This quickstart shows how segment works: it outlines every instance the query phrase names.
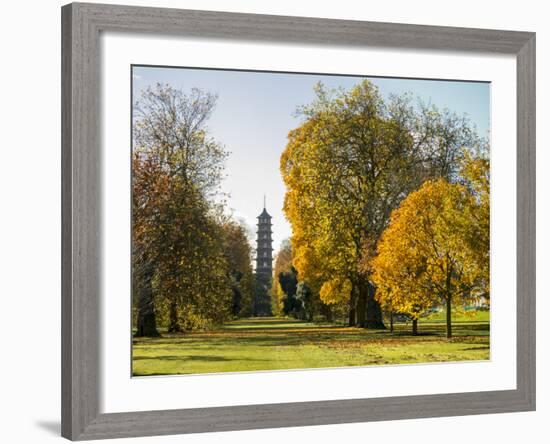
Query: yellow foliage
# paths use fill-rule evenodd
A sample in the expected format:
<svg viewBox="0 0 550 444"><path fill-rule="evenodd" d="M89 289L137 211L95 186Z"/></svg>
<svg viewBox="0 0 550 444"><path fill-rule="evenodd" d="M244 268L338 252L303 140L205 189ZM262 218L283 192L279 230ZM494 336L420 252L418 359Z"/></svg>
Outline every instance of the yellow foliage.
<svg viewBox="0 0 550 444"><path fill-rule="evenodd" d="M456 302L463 303L480 293L488 280L488 268L478 261L482 255L480 251L486 248L483 241L478 235L482 231L476 221L480 210L474 195L463 184L452 184L443 179L426 182L420 189L410 194L392 214L390 224L384 232L378 245L378 253L373 262L373 279L378 288L377 297L381 303L395 311L406 313L416 318L424 311L435 304Z"/></svg>
<svg viewBox="0 0 550 444"><path fill-rule="evenodd" d="M400 170L407 158L403 153L413 142L404 127L384 114L382 100L376 88L366 80L348 92L328 101L321 85L318 89L318 101L315 111L307 112L308 118L301 126L290 132L287 146L281 157L280 169L287 189L284 208L287 217L292 225L293 235L291 240L294 256L293 263L300 277L315 288L324 289L319 295L324 303L334 303L336 292L338 301L349 298L351 291L336 291L336 283L357 281L359 275L366 279L366 268L361 266L365 245L374 245L389 215L385 208L389 193L402 193L385 187L394 187L395 175L389 172Z"/></svg>
<svg viewBox="0 0 550 444"><path fill-rule="evenodd" d="M327 304L335 304L349 300L350 295L352 290L352 285L350 279L330 279L332 280L325 281L321 287L320 292L321 300Z"/></svg>
<svg viewBox="0 0 550 444"><path fill-rule="evenodd" d="M375 269L380 303L398 305L401 310L415 316L439 299L468 297L473 292L488 290L488 207L488 162L480 158L472 159L465 147L473 152L477 142L465 121L447 112L439 112L435 107L423 107L417 112L404 96L383 100L375 86L364 80L348 91L339 91L332 95L318 84L315 103L303 108L304 122L288 134L288 143L281 157L280 170L287 189L283 210L292 226L293 264L301 280L320 292L320 299L326 303L342 302L351 297L364 297L360 289L372 284ZM456 181L460 173L462 182L453 186L444 180L432 180L438 176ZM452 292L444 292L447 276Z"/></svg>

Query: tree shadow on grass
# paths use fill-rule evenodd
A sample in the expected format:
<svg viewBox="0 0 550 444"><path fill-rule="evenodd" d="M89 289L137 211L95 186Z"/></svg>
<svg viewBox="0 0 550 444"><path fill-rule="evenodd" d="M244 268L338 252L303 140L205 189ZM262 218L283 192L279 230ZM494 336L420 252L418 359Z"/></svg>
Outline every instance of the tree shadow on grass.
<svg viewBox="0 0 550 444"><path fill-rule="evenodd" d="M316 327L299 329L291 326L287 329L274 326L285 324L305 324L301 321L260 319L243 322L238 321L231 325L237 326L252 325L262 325L262 328L244 329L224 329L211 332L201 332L173 335L143 340L134 340L134 346L158 352L162 350L168 356L173 352L180 350L206 351L210 348L243 347L298 347L302 346L345 343L351 341L364 343L386 341L390 345L403 340L420 342L440 339L445 340L445 324L419 324L419 335L412 335L411 326L406 324L398 324L393 332L386 330L373 330L352 328L343 330L341 326L324 327L320 329ZM487 341L490 328L489 323L459 323L453 324L453 340L457 342L465 341L469 338L481 341ZM340 329L337 333L333 329ZM274 325L271 329L268 325Z"/></svg>
<svg viewBox="0 0 550 444"><path fill-rule="evenodd" d="M196 345L206 345L214 347L238 347L242 346L265 347L273 347L277 346L286 347L297 347L307 345L315 345L320 343L331 342L336 343L341 341L344 342L351 340L356 340L367 339L360 336L346 335L336 337L329 334L297 334L293 335L254 335L229 338L211 338L203 340L197 340L194 344L190 342L186 344L191 346Z"/></svg>
<svg viewBox="0 0 550 444"><path fill-rule="evenodd" d="M375 331L370 334L381 336L385 336L389 341L393 338L397 339L401 339L404 337L408 337L412 339L420 337L424 337L428 336L431 337L435 337L440 336L440 332L428 331L419 331L415 336L411 331L407 330L397 330L393 332L387 331Z"/></svg>
<svg viewBox="0 0 550 444"><path fill-rule="evenodd" d="M356 331L345 334L317 333L269 334L199 337L189 338L180 341L176 339L170 340L157 340L136 345L145 349L161 348L166 352L180 350L206 350L210 347L214 348L239 347L297 347L309 345L316 345L330 343L337 344L351 341L364 343L385 341L389 344L406 339L412 341L416 340L420 341L429 340L444 339L444 331L421 331L416 335L412 335L410 331L396 331L392 333L388 331ZM457 340L474 335L457 334Z"/></svg>
<svg viewBox="0 0 550 444"><path fill-rule="evenodd" d="M244 361L266 362L270 360L262 359L239 357L230 357L232 358L216 355L193 355L187 356L165 355L159 356L134 356L133 361L149 360L166 361L194 361L217 362Z"/></svg>
<svg viewBox="0 0 550 444"><path fill-rule="evenodd" d="M147 360L172 361L195 361L218 362L230 361L233 360L222 356L206 355L201 356L199 355L184 356L168 355L162 355L160 356L134 356L133 359L135 361Z"/></svg>
<svg viewBox="0 0 550 444"><path fill-rule="evenodd" d="M298 333L293 335L287 334L278 334L221 336L201 337L189 338L185 340L178 341L177 339L171 340L157 340L144 343L135 343L133 344L144 348L151 347L156 347L164 345L173 350L179 348L196 348L208 346L219 347L229 346L229 347L250 345L251 346L273 346L277 345L284 346L296 346L329 340L336 341L347 337L336 338L332 335L306 334Z"/></svg>
<svg viewBox="0 0 550 444"><path fill-rule="evenodd" d="M482 346L478 347L472 347L461 349L464 351L475 351L486 350L490 350L490 346Z"/></svg>
<svg viewBox="0 0 550 444"><path fill-rule="evenodd" d="M253 326L241 327L236 325L234 326L229 326L223 327L220 331L230 334L241 334L239 333L248 334L255 334L262 331L271 332L271 331L276 332L284 333L286 332L290 334L295 333L302 331L308 331L310 327L306 326L301 327L296 325L296 327L289 325L288 327L272 326L259 326L255 327ZM325 326L318 326L314 325L310 328L320 330L324 330L328 331L342 329L342 326L335 325Z"/></svg>
<svg viewBox="0 0 550 444"><path fill-rule="evenodd" d="M304 321L292 319L284 319L262 318L256 318L254 319L240 320L226 323L223 327L235 327L244 326L251 325L249 326L264 325L275 325L292 324L296 325L303 324L307 323Z"/></svg>

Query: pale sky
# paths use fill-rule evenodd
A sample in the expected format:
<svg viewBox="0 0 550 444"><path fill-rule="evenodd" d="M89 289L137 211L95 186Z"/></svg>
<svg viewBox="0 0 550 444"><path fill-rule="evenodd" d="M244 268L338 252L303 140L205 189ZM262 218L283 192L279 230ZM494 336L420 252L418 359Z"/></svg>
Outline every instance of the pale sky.
<svg viewBox="0 0 550 444"><path fill-rule="evenodd" d="M282 210L285 188L279 172L279 158L286 145L288 132L300 125L301 119L294 115L297 107L312 102L314 98L313 87L319 80L329 88L343 87L349 89L366 78L378 86L383 97L393 93L409 92L427 102L469 117L476 127L480 136L488 137L490 122L490 85L486 83L361 77L308 74L297 74L135 66L133 72L134 97L139 97L140 90L158 82L167 83L186 92L195 87L218 95L217 105L207 125L209 134L230 152L225 169L226 176L222 184L223 191L229 194L229 206L236 217L244 219L251 229L255 232L256 218L262 211L264 193L267 201L267 211L272 215L274 247L276 253L282 241L291 236L291 230Z"/></svg>

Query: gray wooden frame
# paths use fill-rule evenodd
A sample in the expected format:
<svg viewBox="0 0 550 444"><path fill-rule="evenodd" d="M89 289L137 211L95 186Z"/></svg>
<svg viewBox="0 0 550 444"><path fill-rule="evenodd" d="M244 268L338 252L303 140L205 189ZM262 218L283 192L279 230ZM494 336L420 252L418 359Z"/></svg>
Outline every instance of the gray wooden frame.
<svg viewBox="0 0 550 444"><path fill-rule="evenodd" d="M535 33L275 16L75 3L62 7L62 436L75 440L252 429L504 412L535 410ZM100 216L100 179L101 175L99 95L100 61L99 34L104 31L163 34L261 41L276 41L359 47L366 46L509 54L517 56L517 390L275 404L102 414L99 410L100 254L101 237Z"/></svg>

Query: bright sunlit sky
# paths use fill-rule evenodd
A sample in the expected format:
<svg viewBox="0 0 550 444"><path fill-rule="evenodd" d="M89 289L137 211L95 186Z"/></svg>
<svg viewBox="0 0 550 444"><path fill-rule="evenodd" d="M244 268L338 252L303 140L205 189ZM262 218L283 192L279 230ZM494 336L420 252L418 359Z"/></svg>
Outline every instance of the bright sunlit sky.
<svg viewBox="0 0 550 444"><path fill-rule="evenodd" d="M329 88L341 87L348 89L366 78L378 86L383 97L393 93L409 92L427 102L469 117L476 127L480 136L487 138L490 126L490 87L489 83L441 81L318 75L314 74L293 74L157 67L139 67L133 67L133 91L135 99L139 97L140 90L158 82L167 83L186 92L195 87L218 95L216 109L207 124L209 133L229 151L222 188L224 192L229 194L229 205L235 217L243 220L255 232L256 218L262 211L264 193L267 201L267 211L272 215L274 247L275 252L279 249L281 241L291 236L291 230L282 210L285 189L279 171L279 158L286 145L288 132L300 124L301 118L295 115L296 108L300 105L311 103L314 98L313 87L319 80Z"/></svg>

